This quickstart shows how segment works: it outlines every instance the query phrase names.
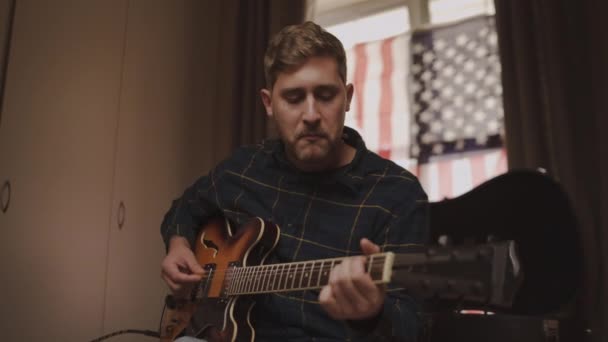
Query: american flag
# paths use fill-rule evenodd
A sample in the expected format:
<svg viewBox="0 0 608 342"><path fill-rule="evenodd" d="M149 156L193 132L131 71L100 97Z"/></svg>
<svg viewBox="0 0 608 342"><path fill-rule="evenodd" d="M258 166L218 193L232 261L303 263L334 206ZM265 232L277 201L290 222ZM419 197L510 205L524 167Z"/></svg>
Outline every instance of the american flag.
<svg viewBox="0 0 608 342"><path fill-rule="evenodd" d="M483 16L446 26L418 31L412 35L411 92L413 96L412 110L414 122L411 128L414 136L411 147L412 154L421 162L426 162L430 157L502 146L504 133L503 126L502 90L500 78L500 66L496 34L493 17Z"/></svg>
<svg viewBox="0 0 608 342"><path fill-rule="evenodd" d="M358 130L365 139L369 149L396 162L417 175L432 201L458 196L484 181L506 171L506 155L502 145L504 133L499 63L493 17L475 17L456 24L391 37L383 40L359 44L347 51L348 77L356 87L346 124Z"/></svg>

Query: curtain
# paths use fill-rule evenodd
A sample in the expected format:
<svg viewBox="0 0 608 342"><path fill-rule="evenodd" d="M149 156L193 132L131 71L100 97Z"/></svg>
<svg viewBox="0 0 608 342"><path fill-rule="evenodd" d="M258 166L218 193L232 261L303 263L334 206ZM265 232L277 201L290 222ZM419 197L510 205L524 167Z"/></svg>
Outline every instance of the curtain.
<svg viewBox="0 0 608 342"><path fill-rule="evenodd" d="M201 146L201 153L194 158L202 171L206 170L228 156L236 146L258 142L269 134L270 130L267 126L266 115L260 99L259 91L265 84L263 73L263 57L270 37L284 26L301 22L304 14L304 1L257 0L253 1L242 0L208 1L188 0L192 9L189 20L184 23L189 26L191 57L187 62L191 71L191 79L186 87L193 94L194 108L205 108L205 112L192 113L190 124L201 128L196 136L189 135L183 138L190 144Z"/></svg>
<svg viewBox="0 0 608 342"><path fill-rule="evenodd" d="M270 0L240 0L232 3L236 16L236 33L233 57L236 68L232 83L234 100L233 119L233 137L232 146L236 147L245 144L255 143L271 134L265 110L261 102L259 93L260 89L266 86L263 69L263 58L269 41L275 33L285 26L303 22L305 11L305 0L292 1Z"/></svg>
<svg viewBox="0 0 608 342"><path fill-rule="evenodd" d="M591 341L606 341L608 337L606 333L608 304L606 295L608 258L607 250L608 208L608 175L605 132L608 127L606 116L608 105L606 93L608 76L606 65L608 44L605 15L607 2L558 0L495 0L500 53L503 70L502 76L508 160L510 168L533 168L542 167L561 182L569 195L578 218L579 241L584 251L583 285L574 311L576 339L583 340L583 333Z"/></svg>

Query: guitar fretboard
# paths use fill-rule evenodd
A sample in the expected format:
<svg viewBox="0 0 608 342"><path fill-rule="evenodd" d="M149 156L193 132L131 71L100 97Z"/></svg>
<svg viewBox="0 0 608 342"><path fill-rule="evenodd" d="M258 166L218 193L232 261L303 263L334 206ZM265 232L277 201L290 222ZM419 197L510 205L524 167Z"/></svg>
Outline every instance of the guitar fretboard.
<svg viewBox="0 0 608 342"><path fill-rule="evenodd" d="M320 288L328 284L330 272L335 266L341 263L344 258L329 259L309 261L233 268L227 275L225 285L225 295L240 295L315 289ZM367 256L366 269L375 283L389 283L394 257L393 253L388 252Z"/></svg>

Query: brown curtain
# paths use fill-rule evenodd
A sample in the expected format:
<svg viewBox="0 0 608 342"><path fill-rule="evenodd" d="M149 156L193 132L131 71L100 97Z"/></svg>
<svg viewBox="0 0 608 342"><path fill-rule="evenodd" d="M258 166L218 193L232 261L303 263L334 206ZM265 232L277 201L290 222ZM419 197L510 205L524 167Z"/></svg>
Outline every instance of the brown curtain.
<svg viewBox="0 0 608 342"><path fill-rule="evenodd" d="M191 16L186 24L190 27L186 32L191 32L190 58L191 82L186 85L193 95L194 108L205 108L204 112L192 113L190 124L200 128L198 135L185 137L189 144L201 146L201 150L194 160L200 160L201 170L206 170L228 156L236 146L258 142L268 134L266 115L259 97L259 90L264 86L263 67L263 57L268 41L272 35L285 25L298 23L303 20L305 0L232 0L212 1L186 0L192 10Z"/></svg>
<svg viewBox="0 0 608 342"><path fill-rule="evenodd" d="M608 285L608 175L606 141L608 102L608 47L606 11L606 2L589 0L495 0L502 72L507 148L510 168L544 168L562 183L569 194L579 221L580 241L584 254L583 284L573 316L577 322L575 331L582 340L607 341L608 337L603 327L608 326L607 318L608 304L606 289Z"/></svg>
<svg viewBox="0 0 608 342"><path fill-rule="evenodd" d="M235 74L233 78L233 94L234 98L233 121L233 147L258 142L269 134L265 110L261 102L259 92L265 85L263 66L264 54L270 38L284 26L303 22L306 4L304 0L289 1L279 0L240 0L233 3L237 20L234 53Z"/></svg>

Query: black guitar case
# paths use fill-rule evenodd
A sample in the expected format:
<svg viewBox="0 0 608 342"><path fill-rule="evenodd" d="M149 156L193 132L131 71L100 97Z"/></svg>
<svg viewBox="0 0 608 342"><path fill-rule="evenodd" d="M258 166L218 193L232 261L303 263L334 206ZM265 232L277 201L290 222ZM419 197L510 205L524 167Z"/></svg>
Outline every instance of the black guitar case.
<svg viewBox="0 0 608 342"><path fill-rule="evenodd" d="M453 245L485 243L489 240L516 240L524 274L524 281L516 296L512 307L508 309L491 309L498 314L493 316L473 317L453 314L456 303L435 303L431 309L443 313L434 316L435 324L431 329L435 337L432 341L442 341L451 336L449 340L484 341L542 341L535 338L511 338L519 329L523 334L526 326L535 327L534 336L544 336L541 332L547 327L546 318L560 315L572 301L579 287L582 267L582 256L576 219L569 199L560 184L545 174L527 169L509 172L485 182L462 196L430 204L430 229L432 242L446 240ZM476 337L484 327L495 327L482 335L488 337L481 340ZM501 321L504 329L500 331Z"/></svg>

